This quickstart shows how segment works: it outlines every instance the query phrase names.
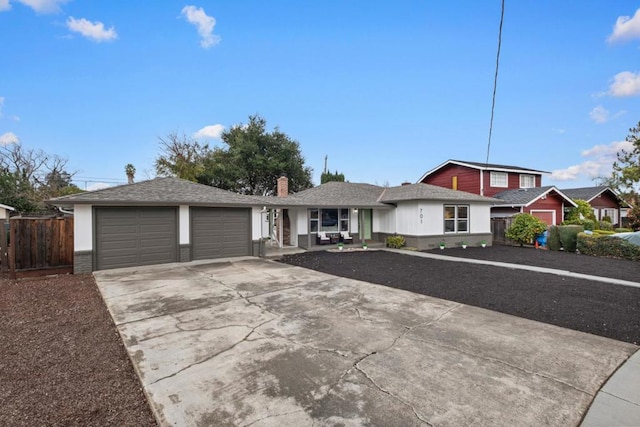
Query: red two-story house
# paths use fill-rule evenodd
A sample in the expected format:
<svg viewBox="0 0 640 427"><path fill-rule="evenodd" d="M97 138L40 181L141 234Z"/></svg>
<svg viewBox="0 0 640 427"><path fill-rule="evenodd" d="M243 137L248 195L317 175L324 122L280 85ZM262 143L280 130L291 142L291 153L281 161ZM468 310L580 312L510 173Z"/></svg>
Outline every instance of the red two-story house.
<svg viewBox="0 0 640 427"><path fill-rule="evenodd" d="M418 182L459 190L495 198L503 202L492 207L491 214L493 218L513 216L517 213L529 213L543 220L549 225L556 225L562 223L565 207L572 207L577 206L570 198L554 186L542 186L542 175L548 172L520 167L455 160L448 160L423 175Z"/></svg>

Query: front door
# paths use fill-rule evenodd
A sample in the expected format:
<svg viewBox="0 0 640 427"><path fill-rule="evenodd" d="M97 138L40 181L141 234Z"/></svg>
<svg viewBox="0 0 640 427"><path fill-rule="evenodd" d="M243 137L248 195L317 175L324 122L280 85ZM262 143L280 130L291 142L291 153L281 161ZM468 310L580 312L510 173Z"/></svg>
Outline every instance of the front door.
<svg viewBox="0 0 640 427"><path fill-rule="evenodd" d="M372 209L359 209L359 235L361 240L370 240L372 237Z"/></svg>

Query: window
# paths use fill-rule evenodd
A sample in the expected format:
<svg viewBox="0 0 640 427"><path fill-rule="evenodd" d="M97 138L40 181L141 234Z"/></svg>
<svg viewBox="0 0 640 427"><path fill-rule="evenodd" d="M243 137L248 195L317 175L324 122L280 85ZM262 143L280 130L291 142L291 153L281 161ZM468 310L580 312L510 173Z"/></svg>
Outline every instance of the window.
<svg viewBox="0 0 640 427"><path fill-rule="evenodd" d="M333 232L344 231L349 231L349 209L323 209L311 208L309 212L310 228L309 226L310 233L315 233L319 231Z"/></svg>
<svg viewBox="0 0 640 427"><path fill-rule="evenodd" d="M316 209L310 209L310 232L315 234L318 230L318 225L319 211L316 207Z"/></svg>
<svg viewBox="0 0 640 427"><path fill-rule="evenodd" d="M444 205L444 233L469 233L469 206L463 205Z"/></svg>
<svg viewBox="0 0 640 427"><path fill-rule="evenodd" d="M529 175L521 174L520 177L520 188L533 188L536 186L535 183L535 176L533 175Z"/></svg>
<svg viewBox="0 0 640 427"><path fill-rule="evenodd" d="M499 172L490 172L490 186L493 187L501 187L505 188L508 187L508 175L507 173Z"/></svg>

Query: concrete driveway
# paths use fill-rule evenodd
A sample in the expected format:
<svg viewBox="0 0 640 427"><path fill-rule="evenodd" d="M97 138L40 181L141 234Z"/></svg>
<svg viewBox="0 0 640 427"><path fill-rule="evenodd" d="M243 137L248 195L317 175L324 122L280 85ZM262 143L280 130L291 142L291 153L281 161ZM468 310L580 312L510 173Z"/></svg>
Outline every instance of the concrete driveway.
<svg viewBox="0 0 640 427"><path fill-rule="evenodd" d="M264 259L248 258L95 272L96 280L140 377L160 425L317 426L382 426L539 425L578 426L596 393L612 372L638 348L626 343L404 291L333 276Z"/></svg>

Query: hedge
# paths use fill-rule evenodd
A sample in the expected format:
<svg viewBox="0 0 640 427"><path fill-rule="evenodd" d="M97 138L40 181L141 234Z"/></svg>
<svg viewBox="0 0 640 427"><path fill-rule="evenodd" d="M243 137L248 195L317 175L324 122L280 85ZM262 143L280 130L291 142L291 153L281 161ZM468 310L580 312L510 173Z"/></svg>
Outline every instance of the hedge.
<svg viewBox="0 0 640 427"><path fill-rule="evenodd" d="M581 225L564 225L559 227L559 233L562 246L565 252L575 253L577 248L577 235L585 230Z"/></svg>
<svg viewBox="0 0 640 427"><path fill-rule="evenodd" d="M626 259L636 261L640 261L640 246L634 245L623 239L606 235L579 233L577 237L577 249L581 254L604 257L609 257Z"/></svg>

